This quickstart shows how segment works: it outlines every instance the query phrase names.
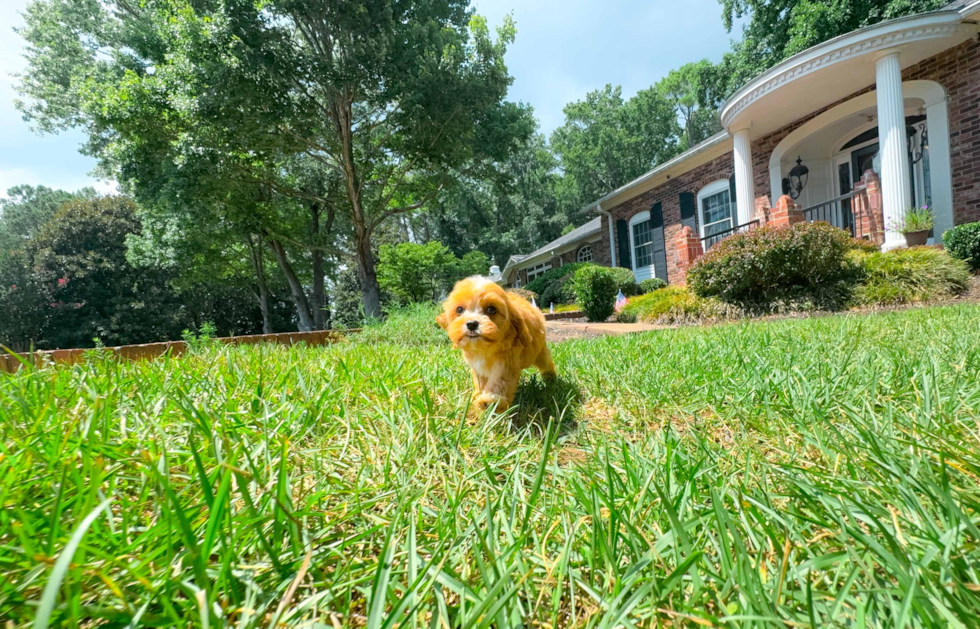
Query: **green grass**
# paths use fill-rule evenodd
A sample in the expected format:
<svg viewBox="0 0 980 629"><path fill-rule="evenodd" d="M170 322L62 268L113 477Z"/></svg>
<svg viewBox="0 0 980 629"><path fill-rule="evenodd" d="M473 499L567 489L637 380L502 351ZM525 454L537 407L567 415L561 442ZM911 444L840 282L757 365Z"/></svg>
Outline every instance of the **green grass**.
<svg viewBox="0 0 980 629"><path fill-rule="evenodd" d="M964 305L871 316L853 315L684 329L560 344L553 349L562 379L552 385L526 375L515 414L466 423L469 374L451 348L426 329L421 311L397 334L401 344L385 344L379 330L361 340L321 348L207 347L182 358L139 363L97 362L0 376L0 616L14 626L38 625L64 626L299 627L610 627L620 626L819 627L976 627L980 606L980 307Z"/></svg>

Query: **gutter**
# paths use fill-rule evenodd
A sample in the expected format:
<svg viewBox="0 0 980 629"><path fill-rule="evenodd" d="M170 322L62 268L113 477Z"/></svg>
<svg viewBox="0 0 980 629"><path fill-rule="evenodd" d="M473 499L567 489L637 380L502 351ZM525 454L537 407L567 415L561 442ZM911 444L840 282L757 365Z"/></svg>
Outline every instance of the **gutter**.
<svg viewBox="0 0 980 629"><path fill-rule="evenodd" d="M609 242L611 258L611 267L617 268L616 252L614 236L613 218L610 212L602 210L600 202L596 202L594 205L599 213L607 218L609 235Z"/></svg>

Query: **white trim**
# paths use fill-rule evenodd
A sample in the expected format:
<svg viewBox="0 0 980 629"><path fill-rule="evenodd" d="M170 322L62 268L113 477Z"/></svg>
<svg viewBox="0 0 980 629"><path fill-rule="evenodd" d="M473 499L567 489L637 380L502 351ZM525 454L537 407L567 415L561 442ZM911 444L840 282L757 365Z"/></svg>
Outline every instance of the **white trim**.
<svg viewBox="0 0 980 629"><path fill-rule="evenodd" d="M594 262L595 256L591 243L586 243L578 248L576 252L575 261L578 262ZM589 260L582 260L582 254L587 248L588 250Z"/></svg>
<svg viewBox="0 0 980 629"><path fill-rule="evenodd" d="M960 34L973 35L976 31L975 25L962 23L959 11L937 11L888 21L836 37L787 59L752 81L729 98L722 107L721 121L725 128L731 128L739 114L755 102L786 84L823 68L851 59L913 42L932 39L939 39Z"/></svg>
<svg viewBox="0 0 980 629"><path fill-rule="evenodd" d="M702 202L704 198L710 197L725 191L730 192L730 179L721 179L710 183L700 189L697 194L697 221L700 239L705 237L704 230L705 225L704 219ZM736 214L733 214L730 209L730 215L729 220L732 221L732 227L736 227L738 218ZM729 203L731 208L732 200L730 196Z"/></svg>
<svg viewBox="0 0 980 629"><path fill-rule="evenodd" d="M528 284L534 279L552 268L551 262L542 262L536 265L522 268L525 273L525 277Z"/></svg>

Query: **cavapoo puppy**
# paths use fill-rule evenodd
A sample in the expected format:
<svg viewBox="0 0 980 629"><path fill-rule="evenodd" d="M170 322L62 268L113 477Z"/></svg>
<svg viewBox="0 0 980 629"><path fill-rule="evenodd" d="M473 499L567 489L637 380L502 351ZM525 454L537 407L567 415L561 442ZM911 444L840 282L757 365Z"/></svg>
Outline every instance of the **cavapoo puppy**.
<svg viewBox="0 0 980 629"><path fill-rule="evenodd" d="M437 323L446 330L454 346L461 350L465 359L472 369L475 407L482 410L495 404L500 412L510 406L515 395L522 370L534 365L546 380L555 377L555 366L545 340L545 322L542 313L523 298L505 291L490 279L482 277L471 277L458 282L444 303L443 312L436 319Z"/></svg>

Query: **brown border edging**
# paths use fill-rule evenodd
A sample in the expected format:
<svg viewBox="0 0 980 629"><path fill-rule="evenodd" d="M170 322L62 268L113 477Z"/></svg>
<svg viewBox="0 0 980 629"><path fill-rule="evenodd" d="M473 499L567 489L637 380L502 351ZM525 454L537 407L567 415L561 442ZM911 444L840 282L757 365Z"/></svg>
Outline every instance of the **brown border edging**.
<svg viewBox="0 0 980 629"><path fill-rule="evenodd" d="M164 355L181 355L187 348L185 341L167 341L162 342L109 347L101 350L77 348L70 349L41 350L31 353L21 353L13 354L0 347L0 371L13 373L22 367L22 361L35 365L40 365L50 362L68 364L83 362L87 353L95 351L112 352L115 356L131 360L154 359ZM291 332L265 335L261 334L216 338L220 343L236 345L253 345L263 343L270 343L289 346L299 343L315 346L332 344L343 338L346 334L360 330L353 329L342 331L332 330L305 332Z"/></svg>

